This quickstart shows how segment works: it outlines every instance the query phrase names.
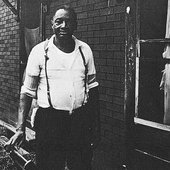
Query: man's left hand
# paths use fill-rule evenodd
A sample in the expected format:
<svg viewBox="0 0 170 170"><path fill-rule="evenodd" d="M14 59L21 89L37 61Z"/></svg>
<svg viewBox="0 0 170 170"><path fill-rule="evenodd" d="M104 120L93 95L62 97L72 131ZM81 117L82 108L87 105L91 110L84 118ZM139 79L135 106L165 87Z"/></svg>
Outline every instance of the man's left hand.
<svg viewBox="0 0 170 170"><path fill-rule="evenodd" d="M100 142L101 138L101 131L100 124L99 120L97 120L93 122L91 129L92 134L92 138L91 145L93 149L96 149Z"/></svg>

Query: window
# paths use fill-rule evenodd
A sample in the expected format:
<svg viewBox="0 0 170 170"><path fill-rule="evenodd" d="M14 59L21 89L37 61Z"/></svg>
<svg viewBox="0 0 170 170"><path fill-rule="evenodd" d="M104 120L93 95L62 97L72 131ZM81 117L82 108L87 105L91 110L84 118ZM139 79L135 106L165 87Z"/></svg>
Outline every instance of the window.
<svg viewBox="0 0 170 170"><path fill-rule="evenodd" d="M135 122L142 122L147 124L148 120L152 125L157 127L161 124L170 125L170 121L165 121L166 114L165 107L166 102L165 97L164 90L160 90L160 85L163 73L165 66L169 61L163 59L162 55L165 50L165 48L170 42L170 37L165 36L167 32L166 26L168 10L168 0L149 0L145 1L141 0L138 0L137 7L137 18L136 22L137 38L137 55L136 59L135 92ZM152 122L156 122L158 124L151 123ZM170 130L170 127L168 126L168 130ZM170 118L170 112L169 115Z"/></svg>

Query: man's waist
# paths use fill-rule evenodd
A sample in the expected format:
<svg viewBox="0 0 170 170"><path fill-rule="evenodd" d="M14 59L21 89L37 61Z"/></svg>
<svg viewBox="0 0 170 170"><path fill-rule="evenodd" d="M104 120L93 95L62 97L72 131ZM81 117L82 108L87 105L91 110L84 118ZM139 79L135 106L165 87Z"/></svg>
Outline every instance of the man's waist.
<svg viewBox="0 0 170 170"><path fill-rule="evenodd" d="M40 110L47 111L47 112L51 110L52 110L59 113L64 114L71 115L76 113L80 113L84 111L87 107L86 105L83 105L79 107L72 110L71 109L71 113L70 110L66 110L58 109L53 107L49 107L43 108L45 107L39 107Z"/></svg>

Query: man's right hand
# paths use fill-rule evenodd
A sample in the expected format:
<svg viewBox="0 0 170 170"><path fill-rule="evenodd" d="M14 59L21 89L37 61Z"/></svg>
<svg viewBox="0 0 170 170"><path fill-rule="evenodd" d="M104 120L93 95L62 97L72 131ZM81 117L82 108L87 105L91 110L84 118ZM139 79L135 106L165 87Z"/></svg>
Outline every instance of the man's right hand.
<svg viewBox="0 0 170 170"><path fill-rule="evenodd" d="M20 130L18 130L10 139L8 142L6 142L5 146L4 146L7 151L10 151L14 146L14 145L18 147L20 147L20 146L23 142L25 138L25 134L24 131Z"/></svg>

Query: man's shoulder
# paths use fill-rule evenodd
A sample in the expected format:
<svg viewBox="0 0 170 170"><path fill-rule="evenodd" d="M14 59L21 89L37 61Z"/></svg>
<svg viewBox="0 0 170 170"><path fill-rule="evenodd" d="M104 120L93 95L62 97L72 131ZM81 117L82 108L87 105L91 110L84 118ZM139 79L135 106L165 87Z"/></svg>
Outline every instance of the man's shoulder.
<svg viewBox="0 0 170 170"><path fill-rule="evenodd" d="M79 46L83 47L84 48L90 48L90 46L85 42L81 40L77 39L76 40Z"/></svg>
<svg viewBox="0 0 170 170"><path fill-rule="evenodd" d="M76 41L77 45L77 46L82 54L83 54L84 57L86 62L90 59L93 58L93 53L89 45L85 42L81 40L77 39L76 38L77 43Z"/></svg>
<svg viewBox="0 0 170 170"><path fill-rule="evenodd" d="M53 39L55 35L52 35L52 36L41 42L35 46L33 47L37 50L39 50L43 51L47 48L53 44Z"/></svg>
<svg viewBox="0 0 170 170"><path fill-rule="evenodd" d="M90 46L85 42L81 40L77 39L78 48L79 46L86 57L91 56L92 52L92 50ZM89 54L90 54L90 55L89 56Z"/></svg>
<svg viewBox="0 0 170 170"><path fill-rule="evenodd" d="M45 41L43 41L39 43L33 47L30 53L29 58L34 58L35 61L35 57L37 59L42 59L44 55L44 51L46 51L44 49Z"/></svg>
<svg viewBox="0 0 170 170"><path fill-rule="evenodd" d="M46 40L44 41L43 41L39 43L33 47L33 50L44 50L45 43L48 43L46 42L50 40Z"/></svg>

